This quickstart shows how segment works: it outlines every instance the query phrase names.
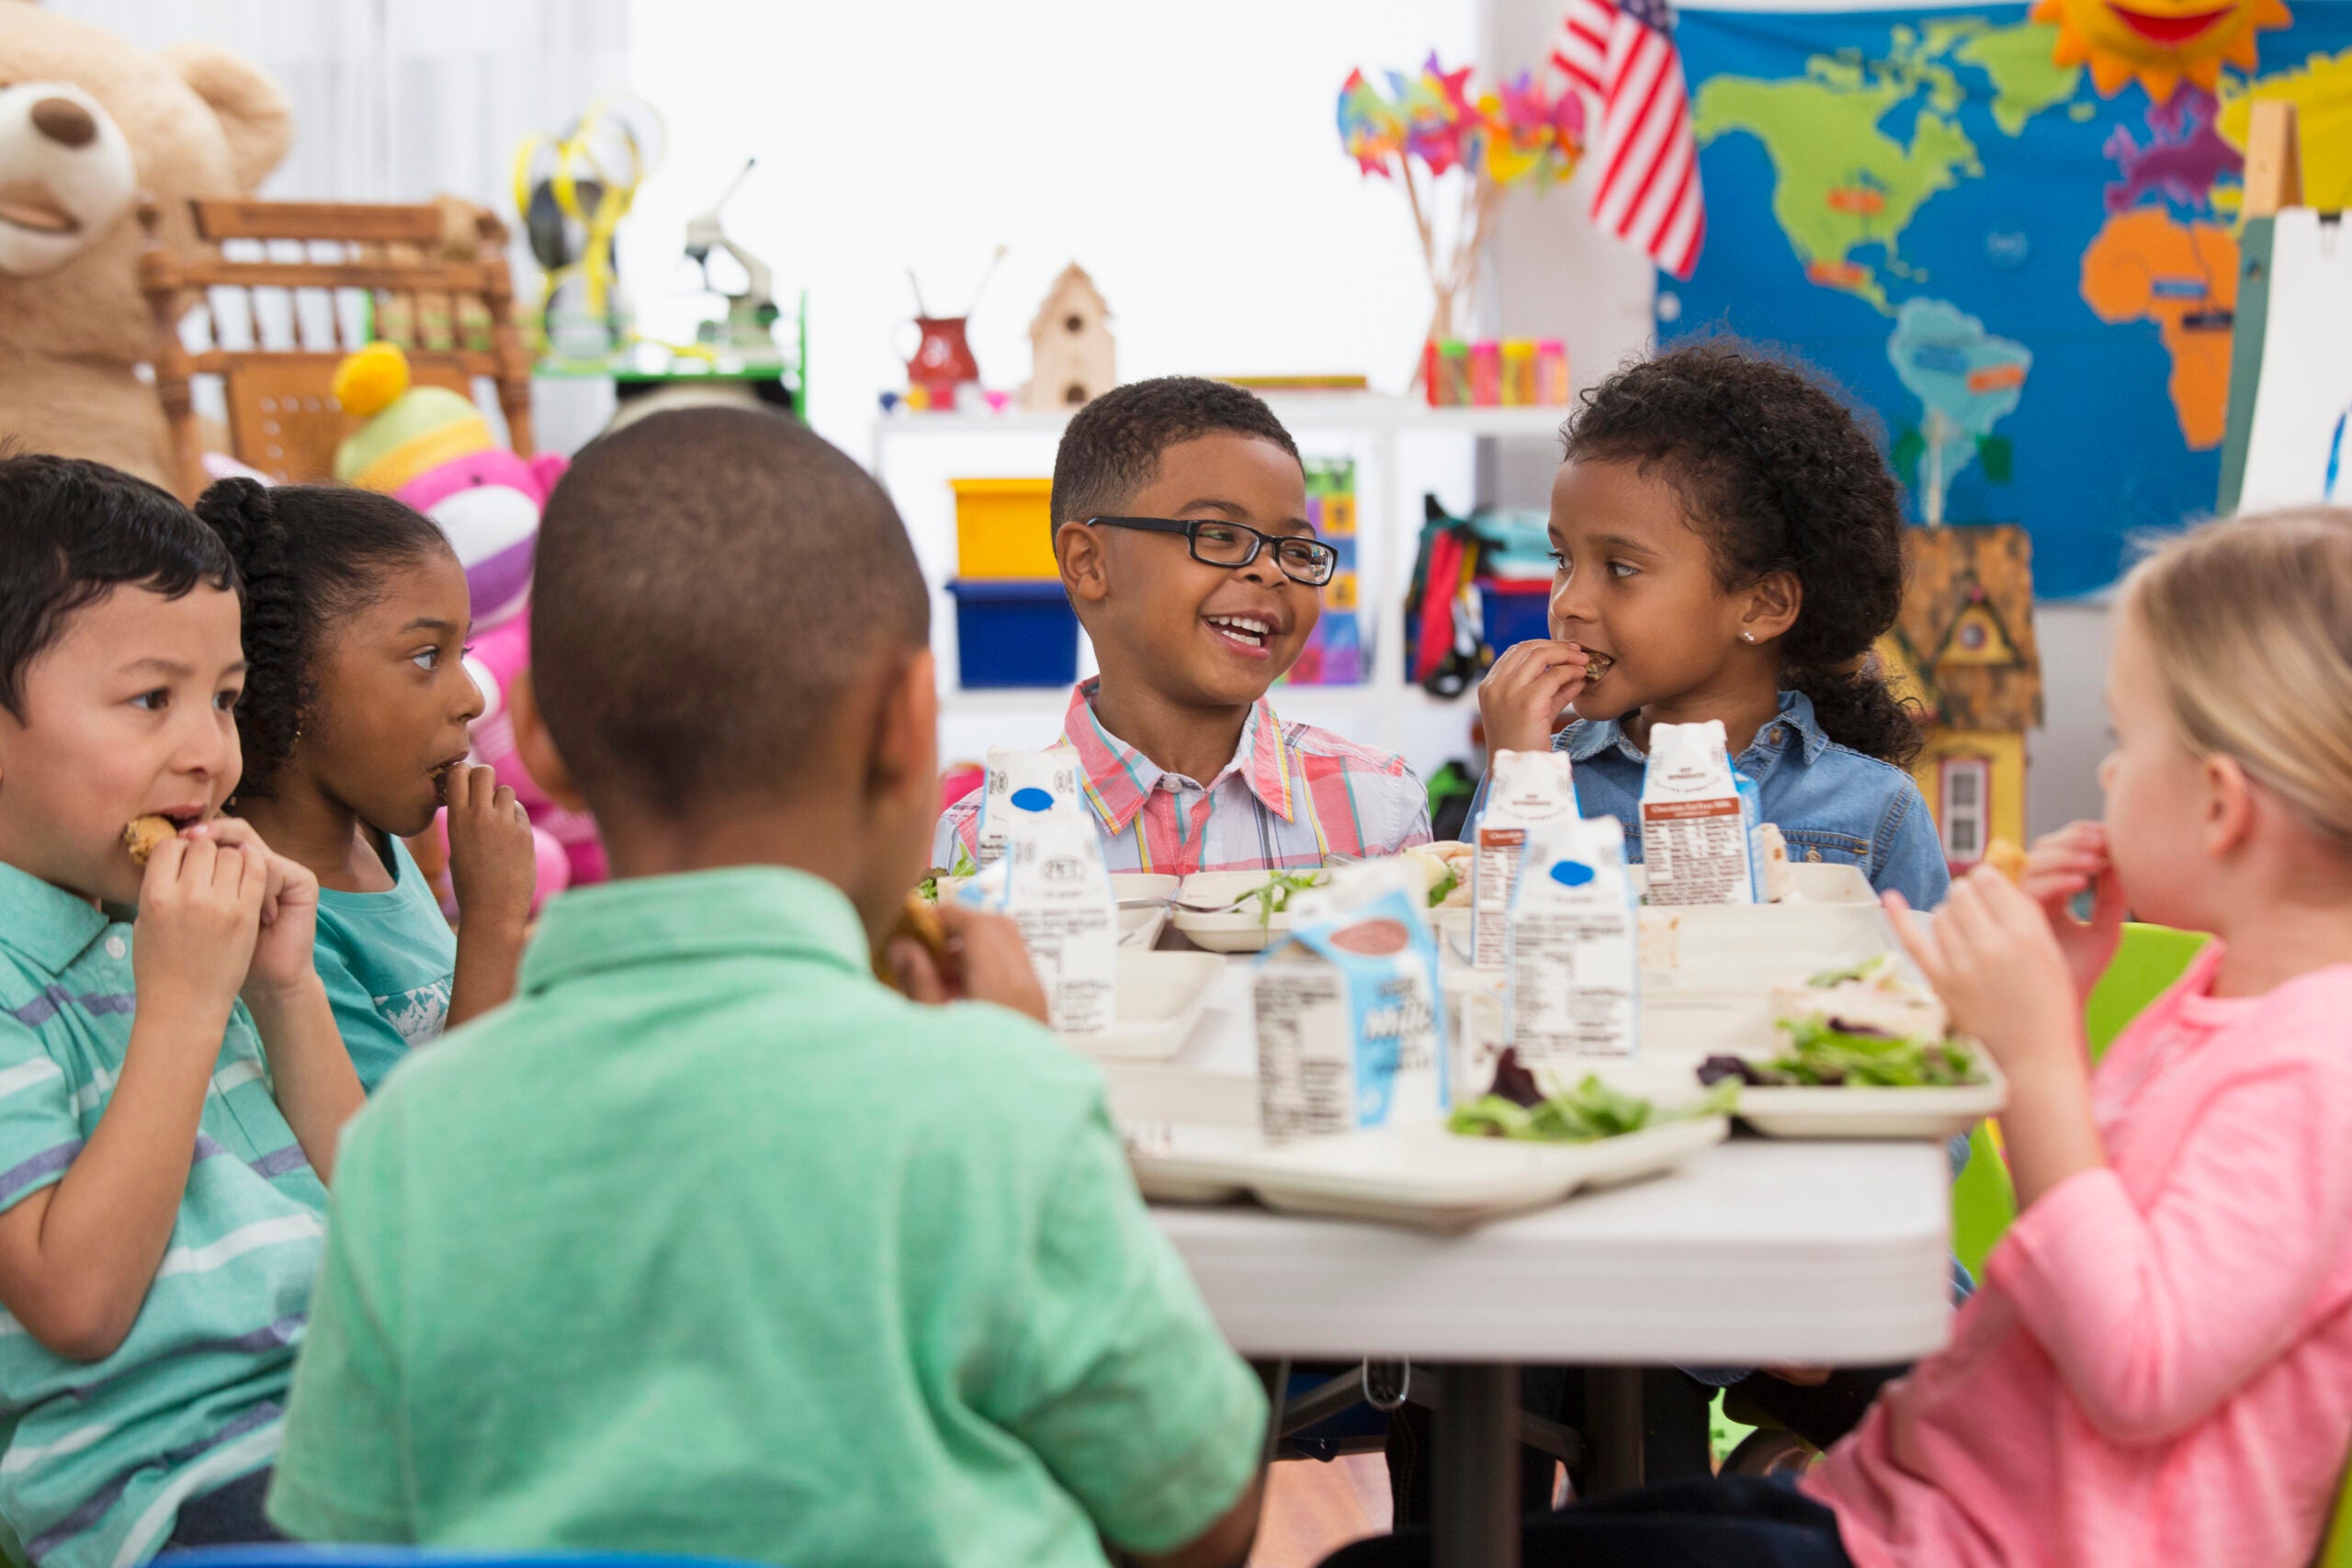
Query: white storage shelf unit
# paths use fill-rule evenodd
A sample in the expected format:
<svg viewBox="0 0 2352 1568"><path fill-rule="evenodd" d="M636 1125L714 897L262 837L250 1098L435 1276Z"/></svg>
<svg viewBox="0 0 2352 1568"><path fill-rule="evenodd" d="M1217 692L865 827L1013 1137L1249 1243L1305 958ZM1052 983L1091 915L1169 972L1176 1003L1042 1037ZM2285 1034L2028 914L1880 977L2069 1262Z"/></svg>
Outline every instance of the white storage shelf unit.
<svg viewBox="0 0 2352 1568"><path fill-rule="evenodd" d="M1550 407L1430 409L1417 400L1336 392L1268 399L1306 457L1354 457L1357 467L1359 609L1366 646L1367 681L1353 686L1282 685L1272 698L1284 717L1310 722L1401 753L1425 776L1448 759L1466 755L1476 697L1434 700L1406 681L1403 667L1404 608L1429 491L1458 508L1474 493L1477 438L1553 442L1567 411ZM933 595L933 641L941 671L943 760L977 760L991 743L1043 748L1057 738L1068 694L1062 689L964 690L957 684L954 603L944 585L956 573L956 542L952 479L1048 476L1067 417L1059 413L897 413L876 420L872 468L901 512ZM1081 633L1079 671L1091 674L1094 662Z"/></svg>

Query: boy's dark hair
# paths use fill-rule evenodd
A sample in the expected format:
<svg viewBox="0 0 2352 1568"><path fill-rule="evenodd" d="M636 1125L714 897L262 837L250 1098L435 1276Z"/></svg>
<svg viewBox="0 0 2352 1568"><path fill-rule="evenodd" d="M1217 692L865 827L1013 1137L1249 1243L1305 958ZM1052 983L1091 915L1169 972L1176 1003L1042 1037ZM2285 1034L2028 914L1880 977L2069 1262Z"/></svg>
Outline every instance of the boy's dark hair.
<svg viewBox="0 0 2352 1568"><path fill-rule="evenodd" d="M888 495L854 460L794 421L771 412L701 407L654 414L599 439L580 453L548 501L537 549L532 641L534 688L551 737L592 805L618 792L636 808L672 820L729 796L781 794L797 780L840 700L885 652L927 644L930 596L907 534Z"/></svg>
<svg viewBox="0 0 2352 1568"><path fill-rule="evenodd" d="M125 583L177 600L202 583L227 592L238 587L234 563L220 543L177 499L154 485L95 462L40 454L15 455L0 449L0 706L23 720L23 680L29 666L59 639L70 616Z"/></svg>
<svg viewBox="0 0 2352 1568"><path fill-rule="evenodd" d="M1247 389L1196 377L1167 377L1122 385L1094 399L1071 418L1059 445L1053 477L1050 508L1053 530L1069 522L1115 513L1155 478L1161 453L1171 446L1211 434L1228 433L1269 441L1297 459L1296 444L1264 401Z"/></svg>
<svg viewBox="0 0 2352 1568"><path fill-rule="evenodd" d="M1679 348L1624 369L1585 394L1564 431L1566 459L1630 462L1673 485L1690 521L1712 547L1718 580L1727 592L1744 589L1774 570L1793 572L1804 595L1798 619L1781 642L1783 682L1811 698L1820 727L1833 740L1875 757L1907 765L1922 743L1914 712L1895 697L1871 655L1877 639L1894 625L1904 593L1905 538L1898 489L1866 427L1840 397L1814 374L1726 340Z"/></svg>
<svg viewBox="0 0 2352 1568"><path fill-rule="evenodd" d="M243 757L240 795L267 799L318 695L311 670L322 628L373 602L384 572L450 547L437 525L391 496L342 486L264 486L249 479L220 479L203 492L195 510L233 557L243 589L243 641L249 671L235 714Z"/></svg>

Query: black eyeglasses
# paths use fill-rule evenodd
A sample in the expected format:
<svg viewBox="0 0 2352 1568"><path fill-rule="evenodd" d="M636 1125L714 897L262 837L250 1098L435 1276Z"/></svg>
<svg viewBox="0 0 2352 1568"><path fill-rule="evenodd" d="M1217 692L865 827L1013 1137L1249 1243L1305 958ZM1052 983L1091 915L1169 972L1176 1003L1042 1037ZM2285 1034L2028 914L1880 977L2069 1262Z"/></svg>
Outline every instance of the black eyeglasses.
<svg viewBox="0 0 2352 1568"><path fill-rule="evenodd" d="M1334 546L1296 535L1272 536L1244 525L1218 520L1180 520L1116 516L1087 518L1087 525L1186 536L1192 558L1205 564L1236 569L1253 562L1263 547L1271 546L1276 563L1284 575L1304 585L1320 587L1331 581L1340 558Z"/></svg>

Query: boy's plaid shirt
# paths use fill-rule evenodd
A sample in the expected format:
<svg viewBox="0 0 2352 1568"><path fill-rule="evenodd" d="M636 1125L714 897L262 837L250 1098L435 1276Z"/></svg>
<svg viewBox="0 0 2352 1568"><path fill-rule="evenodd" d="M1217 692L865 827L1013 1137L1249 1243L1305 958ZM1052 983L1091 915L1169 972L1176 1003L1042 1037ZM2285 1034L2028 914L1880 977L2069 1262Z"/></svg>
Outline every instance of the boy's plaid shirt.
<svg viewBox="0 0 2352 1568"><path fill-rule="evenodd" d="M1315 866L1332 855L1383 857L1431 839L1426 789L1400 757L1359 745L1313 725L1283 723L1263 698L1254 705L1231 763L1206 784L1165 771L1104 729L1093 712L1094 680L1075 688L1065 719L1062 743L1074 749L1081 764L1086 798L1095 814L1110 870L1187 874L1198 871ZM950 865L959 843L967 856L976 853L980 791L947 807L934 831L933 863Z"/></svg>

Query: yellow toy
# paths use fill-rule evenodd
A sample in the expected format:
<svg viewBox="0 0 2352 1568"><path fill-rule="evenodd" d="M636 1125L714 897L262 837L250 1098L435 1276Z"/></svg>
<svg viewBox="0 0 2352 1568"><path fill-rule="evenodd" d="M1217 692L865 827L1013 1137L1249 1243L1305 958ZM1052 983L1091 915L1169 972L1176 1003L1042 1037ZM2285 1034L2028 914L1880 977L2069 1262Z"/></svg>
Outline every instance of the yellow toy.
<svg viewBox="0 0 2352 1568"><path fill-rule="evenodd" d="M626 333L618 308L615 238L638 190L658 165L666 146L666 129L657 110L639 98L619 96L599 100L560 136L533 135L518 147L514 168L515 200L534 255L543 269L541 294L529 325L541 348L560 336L560 325L576 324L603 337L596 352L619 344Z"/></svg>

